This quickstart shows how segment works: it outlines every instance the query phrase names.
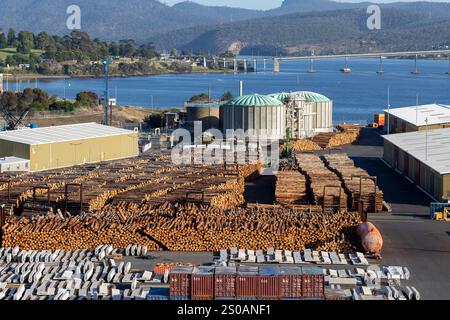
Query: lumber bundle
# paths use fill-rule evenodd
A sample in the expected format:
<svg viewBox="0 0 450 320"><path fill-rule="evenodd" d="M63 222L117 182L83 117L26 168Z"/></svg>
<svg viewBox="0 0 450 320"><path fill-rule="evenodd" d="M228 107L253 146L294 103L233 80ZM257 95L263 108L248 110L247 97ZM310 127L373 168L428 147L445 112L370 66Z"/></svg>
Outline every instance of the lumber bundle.
<svg viewBox="0 0 450 320"><path fill-rule="evenodd" d="M323 207L324 212L333 211L343 211L347 210L347 197L341 186L341 182L335 173L329 170L318 155L312 154L296 154L296 160L301 172L307 177L311 200L315 204Z"/></svg>
<svg viewBox="0 0 450 320"><path fill-rule="evenodd" d="M365 170L356 167L353 161L349 158L347 154L341 153L337 154L325 155L325 160L328 167L334 171L339 176L343 183L347 193L349 194L351 206L350 210L358 211L358 201L364 201L364 210L371 212L380 212L383 208L383 193L378 187Z"/></svg>
<svg viewBox="0 0 450 320"><path fill-rule="evenodd" d="M276 202L283 205L304 204L308 204L308 199L306 189L306 180L305 176L298 171L280 171L276 177L276 188L275 192Z"/></svg>
<svg viewBox="0 0 450 320"><path fill-rule="evenodd" d="M324 149L329 147L330 146L330 142L332 139L336 134L337 133L331 132L329 133L319 133L313 138L313 142L320 146L320 148Z"/></svg>

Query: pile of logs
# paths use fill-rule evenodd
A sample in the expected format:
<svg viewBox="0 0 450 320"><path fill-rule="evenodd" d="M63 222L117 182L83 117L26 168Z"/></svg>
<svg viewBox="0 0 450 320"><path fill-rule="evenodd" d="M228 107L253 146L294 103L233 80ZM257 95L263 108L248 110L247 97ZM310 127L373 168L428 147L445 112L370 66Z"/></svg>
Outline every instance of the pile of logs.
<svg viewBox="0 0 450 320"><path fill-rule="evenodd" d="M328 133L319 133L313 138L313 142L320 146L323 149L325 149L329 147L330 146L330 142L336 135L336 133L332 132Z"/></svg>
<svg viewBox="0 0 450 320"><path fill-rule="evenodd" d="M340 180L335 173L329 170L318 155L312 154L296 154L296 160L301 172L307 177L310 194L312 203L322 206L324 212L335 211L347 211L347 197L344 191Z"/></svg>
<svg viewBox="0 0 450 320"><path fill-rule="evenodd" d="M360 222L357 214L345 212L341 213L323 214L307 213L294 210L266 209L251 209L237 208L230 210L224 210L192 204L175 204L167 203L156 208L137 204L107 207L104 212L96 214L83 214L68 218L53 216L44 216L37 218L26 218L8 217L4 228L3 247L18 247L24 250L44 250L57 248L68 250L92 248L102 244L110 244L118 248L125 248L129 245L138 243L147 246L149 250L194 251L205 251L210 252L231 247L242 247L259 249L271 247L275 247L286 250L301 250L305 248L318 248L329 251L337 250L344 252L354 249L353 244L357 243L356 228Z"/></svg>
<svg viewBox="0 0 450 320"><path fill-rule="evenodd" d="M323 149L318 145L318 144L313 141L309 139L303 139L299 140L291 140L289 143L290 149L297 152L306 151L314 151ZM280 144L280 151L283 151L285 148L285 143Z"/></svg>
<svg viewBox="0 0 450 320"><path fill-rule="evenodd" d="M302 204L309 204L308 199L306 191L306 179L304 175L298 171L281 171L277 173L276 180L276 185L275 192L276 202L283 205Z"/></svg>
<svg viewBox="0 0 450 320"><path fill-rule="evenodd" d="M137 158L101 163L95 166L87 165L66 169L53 170L44 172L15 175L5 175L7 182L0 183L0 204L6 204L9 212L11 207L15 207L17 213L31 216L35 215L44 214L48 211L66 210L65 188L66 184L82 184L82 203L80 204L80 189L73 187L68 191L68 211L74 214L101 211L105 206L122 202L136 203L149 202L156 205L169 201L174 203L181 202L187 198L192 191L205 193L201 198L208 204L224 209L228 209L243 204L244 180L235 178L240 177L245 179L258 174L261 168L261 162L243 165L210 165L192 165L173 166L171 161L170 154L162 154L157 157L146 154ZM34 187L44 187L50 189L50 202L47 197L47 190L39 189L33 192Z"/></svg>
<svg viewBox="0 0 450 320"><path fill-rule="evenodd" d="M359 201L364 201L364 209L370 212L380 212L383 208L383 194L376 184L376 183L365 170L356 167L353 161L346 154L341 153L326 155L325 159L327 166L335 172L339 176L343 183L346 190L350 197L350 201L351 205L350 210L358 210Z"/></svg>

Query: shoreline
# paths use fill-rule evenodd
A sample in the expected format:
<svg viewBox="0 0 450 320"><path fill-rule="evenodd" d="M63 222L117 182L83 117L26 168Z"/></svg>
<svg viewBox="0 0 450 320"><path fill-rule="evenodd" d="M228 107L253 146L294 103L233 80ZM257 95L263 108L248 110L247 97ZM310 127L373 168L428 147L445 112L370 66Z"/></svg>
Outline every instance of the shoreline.
<svg viewBox="0 0 450 320"><path fill-rule="evenodd" d="M30 74L18 74L16 75L9 75L8 78L4 77L5 82L7 78L9 83L15 80L29 80L42 79L46 80L59 79L102 79L105 77L102 75L80 75L76 76L54 75ZM128 74L130 75L113 74L108 76L112 79L116 78L149 77L153 76L170 75L178 75L201 74L231 74L235 72L231 70L230 71L222 70L202 70L194 71L190 72L166 72L146 74Z"/></svg>

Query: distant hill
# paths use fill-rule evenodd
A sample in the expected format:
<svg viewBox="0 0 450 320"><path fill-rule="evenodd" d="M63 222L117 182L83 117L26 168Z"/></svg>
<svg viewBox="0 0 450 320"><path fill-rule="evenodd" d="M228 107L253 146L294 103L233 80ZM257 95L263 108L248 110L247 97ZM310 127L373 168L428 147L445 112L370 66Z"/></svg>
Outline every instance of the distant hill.
<svg viewBox="0 0 450 320"><path fill-rule="evenodd" d="M431 18L426 14L411 11L392 8L384 8L383 13L383 19L382 30L369 31L366 26L367 16L366 9L352 9L321 12L300 13L249 20L215 27L199 27L176 31L155 37L151 40L159 47L169 46L184 49L201 49L212 52L222 52L228 50L235 50L245 54L274 54L278 53L291 54L309 54L313 51L318 54L379 51L380 50L403 50L420 48L427 49L446 42L450 37L450 20Z"/></svg>
<svg viewBox="0 0 450 320"><path fill-rule="evenodd" d="M365 26L367 15L365 11L370 2L350 3L322 0L285 0L279 8L265 11L213 6L204 6L191 1L186 1L170 7L156 0L11 0L0 0L0 26L4 31L11 26L16 30L46 31L52 34L64 35L69 33L66 27L67 7L75 3L80 6L82 13L82 30L103 40L133 39L139 43L154 41L158 48L170 50L175 47L182 49L203 49L213 52L218 52L231 48L258 51L301 51L316 47L320 50L337 50L353 38L351 49L360 48L354 41L360 41L364 44L361 49L372 48L365 43L373 41L373 48L385 46L385 42L380 35L390 36L395 32L414 32L418 30L419 25L429 23L427 31L442 23L442 20L450 19L450 3L415 2L411 3L400 2L382 5L383 31L369 33ZM437 44L442 38L449 35L432 33L429 38L418 46ZM399 47L406 47L406 40L392 44Z"/></svg>

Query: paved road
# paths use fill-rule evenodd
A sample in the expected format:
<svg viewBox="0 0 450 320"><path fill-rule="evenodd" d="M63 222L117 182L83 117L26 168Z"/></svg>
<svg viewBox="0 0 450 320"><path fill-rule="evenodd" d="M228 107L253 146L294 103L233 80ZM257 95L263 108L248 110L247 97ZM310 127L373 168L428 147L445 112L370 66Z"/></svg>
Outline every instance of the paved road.
<svg viewBox="0 0 450 320"><path fill-rule="evenodd" d="M397 265L408 266L413 276L409 283L417 288L421 292L423 299L450 299L450 223L432 221L429 217L429 205L432 200L415 186L398 173L387 166L380 160L383 150L381 140L375 130L367 129L363 134L362 139L358 145L347 146L343 148L354 160L357 165L367 170L370 174L378 177L379 186L383 190L385 199L392 207L392 213L374 214L370 215L369 219L378 226L384 238L383 257L383 263L391 265Z"/></svg>

